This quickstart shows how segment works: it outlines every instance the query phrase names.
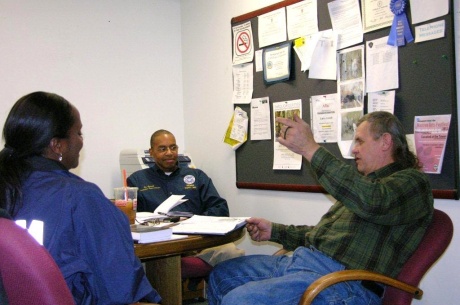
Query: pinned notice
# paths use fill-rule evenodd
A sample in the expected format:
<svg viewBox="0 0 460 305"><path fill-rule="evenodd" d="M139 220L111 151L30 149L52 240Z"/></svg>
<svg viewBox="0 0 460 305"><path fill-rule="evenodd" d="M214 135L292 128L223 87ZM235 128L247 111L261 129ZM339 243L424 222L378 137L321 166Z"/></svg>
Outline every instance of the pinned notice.
<svg viewBox="0 0 460 305"><path fill-rule="evenodd" d="M233 114L228 127L223 141L228 144L232 146L233 150L235 150L239 147L245 142L247 141L248 127L248 117L246 112L239 107L236 107Z"/></svg>
<svg viewBox="0 0 460 305"><path fill-rule="evenodd" d="M414 134L416 151L418 159L422 163L424 173L440 174L442 167L446 143L451 119L451 114L447 115L416 116L414 120Z"/></svg>
<svg viewBox="0 0 460 305"><path fill-rule="evenodd" d="M415 27L415 43L441 38L445 37L445 20L441 20L441 21L430 23Z"/></svg>
<svg viewBox="0 0 460 305"><path fill-rule="evenodd" d="M251 23L250 21L246 22L246 23L233 27L233 65L251 62L253 60L254 54L253 39Z"/></svg>

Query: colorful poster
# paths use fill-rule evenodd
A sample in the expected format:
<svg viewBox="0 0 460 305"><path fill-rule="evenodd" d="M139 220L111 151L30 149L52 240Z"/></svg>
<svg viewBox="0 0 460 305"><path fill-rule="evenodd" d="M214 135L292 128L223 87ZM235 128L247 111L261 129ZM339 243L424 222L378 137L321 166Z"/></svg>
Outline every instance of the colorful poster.
<svg viewBox="0 0 460 305"><path fill-rule="evenodd" d="M423 164L423 172L433 174L440 174L442 167L446 143L451 119L451 115L434 115L430 116L416 116L414 120L414 132L415 146L418 159Z"/></svg>

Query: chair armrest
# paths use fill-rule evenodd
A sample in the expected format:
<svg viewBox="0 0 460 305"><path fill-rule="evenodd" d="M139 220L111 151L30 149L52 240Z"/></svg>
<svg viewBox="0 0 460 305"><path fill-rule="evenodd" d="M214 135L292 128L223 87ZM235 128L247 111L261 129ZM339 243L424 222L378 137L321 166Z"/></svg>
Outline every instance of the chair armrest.
<svg viewBox="0 0 460 305"><path fill-rule="evenodd" d="M278 250L272 255L277 256L283 255L289 252L289 251L283 248L282 248Z"/></svg>
<svg viewBox="0 0 460 305"><path fill-rule="evenodd" d="M324 289L339 282L348 281L365 280L377 282L400 289L419 297L423 296L423 291L418 288L400 281L378 273L364 270L345 270L334 272L321 277L312 283L305 291L298 305L310 305L316 296Z"/></svg>

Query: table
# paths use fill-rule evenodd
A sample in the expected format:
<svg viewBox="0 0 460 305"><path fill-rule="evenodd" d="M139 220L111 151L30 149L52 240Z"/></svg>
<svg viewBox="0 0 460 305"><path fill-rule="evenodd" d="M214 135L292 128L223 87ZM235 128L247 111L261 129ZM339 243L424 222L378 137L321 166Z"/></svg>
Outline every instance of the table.
<svg viewBox="0 0 460 305"><path fill-rule="evenodd" d="M188 252L200 250L233 242L241 238L245 233L244 227L224 235L190 235L185 238L152 243L134 245L135 253L145 264L147 277L150 281L155 289L159 292L163 299L163 305L177 305L182 304L181 265L181 255Z"/></svg>

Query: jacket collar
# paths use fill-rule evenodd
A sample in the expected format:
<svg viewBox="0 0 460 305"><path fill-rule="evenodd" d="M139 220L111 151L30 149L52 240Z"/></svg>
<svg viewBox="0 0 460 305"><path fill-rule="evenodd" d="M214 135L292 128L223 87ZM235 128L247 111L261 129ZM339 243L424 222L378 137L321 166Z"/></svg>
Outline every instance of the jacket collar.
<svg viewBox="0 0 460 305"><path fill-rule="evenodd" d="M158 173L159 174L166 176L173 176L177 171L178 173L179 168L179 164L177 161L177 166L175 170L169 175L166 175L164 171L161 169L155 164L153 165L152 169Z"/></svg>
<svg viewBox="0 0 460 305"><path fill-rule="evenodd" d="M42 156L33 156L27 159L33 171L44 171L63 170L68 171L61 163L55 160L49 159Z"/></svg>

